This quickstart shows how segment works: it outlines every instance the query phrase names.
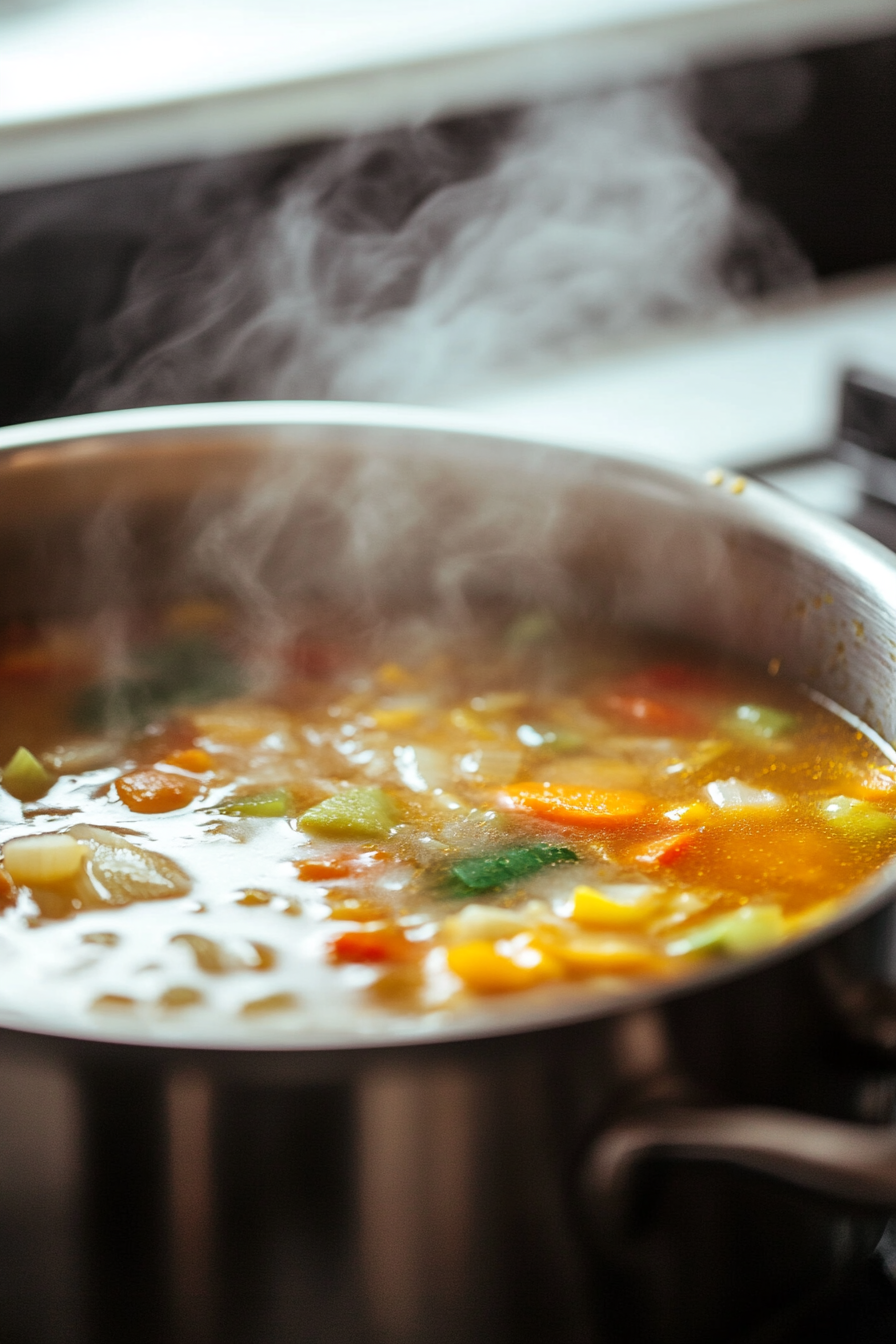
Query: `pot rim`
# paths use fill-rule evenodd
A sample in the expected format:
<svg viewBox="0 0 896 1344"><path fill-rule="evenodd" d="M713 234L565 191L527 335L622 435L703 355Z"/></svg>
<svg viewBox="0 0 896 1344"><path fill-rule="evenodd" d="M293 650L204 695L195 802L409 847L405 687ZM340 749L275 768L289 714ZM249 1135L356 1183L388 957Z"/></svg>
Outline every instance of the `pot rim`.
<svg viewBox="0 0 896 1344"><path fill-rule="evenodd" d="M0 1013L0 1032L101 1044L132 1045L153 1049L298 1055L318 1052L390 1049L508 1036L584 1023L642 1009L766 970L838 937L896 900L896 857L856 890L840 914L793 940L744 959L724 961L670 983L658 982L630 991L597 994L583 986L566 987L559 1002L556 989L532 990L518 1012L510 1001L506 1016L494 1012L494 1005L451 1022L413 1024L402 1019L400 1026L364 1034L310 1033L301 1040L162 1036L145 1027L129 1031L126 1023L87 1031L57 1023L20 1019L12 1012ZM70 443L77 440L169 431L270 428L297 426L418 431L479 438L567 454L569 461L590 456L625 471L637 470L668 484L717 487L736 475L690 466L674 466L645 457L552 443L542 436L502 430L493 420L463 412L379 403L283 400L188 404L106 411L0 427L0 453ZM815 512L762 483L750 480L747 488L718 495L719 504L733 516L747 512L767 532L785 538L789 546L801 549L823 542L834 561L872 581L896 609L896 555L845 522ZM863 729L896 760L896 748L863 724Z"/></svg>

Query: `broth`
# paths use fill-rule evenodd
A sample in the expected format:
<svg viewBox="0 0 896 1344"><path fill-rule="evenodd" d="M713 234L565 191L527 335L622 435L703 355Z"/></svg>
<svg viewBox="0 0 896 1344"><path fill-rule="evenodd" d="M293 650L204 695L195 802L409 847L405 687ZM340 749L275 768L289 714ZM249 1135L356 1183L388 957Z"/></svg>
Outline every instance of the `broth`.
<svg viewBox="0 0 896 1344"><path fill-rule="evenodd" d="M114 678L97 668L88 626L8 627L1 649L3 773L0 888L0 1012L8 1020L71 1025L69 1029L297 1041L317 1035L428 1031L485 1013L511 1015L523 1003L612 995L695 973L717 959L753 956L823 922L896 852L896 766L867 736L780 678L689 648L612 631L564 631L544 612L527 613L488 629L441 632L416 623L347 640L332 620L260 657L240 643L239 624L224 606L196 600L127 617L127 656Z"/></svg>

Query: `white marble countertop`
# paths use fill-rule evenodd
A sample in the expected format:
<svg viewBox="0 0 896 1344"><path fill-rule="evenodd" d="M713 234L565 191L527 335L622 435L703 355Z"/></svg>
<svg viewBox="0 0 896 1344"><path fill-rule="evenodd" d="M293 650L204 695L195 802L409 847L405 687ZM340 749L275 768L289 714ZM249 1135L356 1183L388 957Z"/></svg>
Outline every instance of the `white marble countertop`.
<svg viewBox="0 0 896 1344"><path fill-rule="evenodd" d="M451 0L450 5L401 0L125 0L0 0L0 189L369 128L551 94L681 67L691 61L725 54L786 49L797 44L896 30L896 0L525 0Z"/></svg>

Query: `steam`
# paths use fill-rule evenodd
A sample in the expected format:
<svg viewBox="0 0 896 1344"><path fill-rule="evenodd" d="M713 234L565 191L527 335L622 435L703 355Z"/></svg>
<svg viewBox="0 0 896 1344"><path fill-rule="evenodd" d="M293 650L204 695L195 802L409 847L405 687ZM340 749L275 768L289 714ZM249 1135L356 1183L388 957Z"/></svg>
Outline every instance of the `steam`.
<svg viewBox="0 0 896 1344"><path fill-rule="evenodd" d="M93 347L67 410L255 397L317 397L425 401L452 396L497 378L524 374L649 327L735 310L752 291L805 282L809 269L778 225L742 201L732 176L697 133L680 86L656 85L618 91L482 122L463 139L438 126L362 137L329 147L302 165L262 202L229 197L199 172L183 189L180 226L151 241L134 271L122 308Z"/></svg>

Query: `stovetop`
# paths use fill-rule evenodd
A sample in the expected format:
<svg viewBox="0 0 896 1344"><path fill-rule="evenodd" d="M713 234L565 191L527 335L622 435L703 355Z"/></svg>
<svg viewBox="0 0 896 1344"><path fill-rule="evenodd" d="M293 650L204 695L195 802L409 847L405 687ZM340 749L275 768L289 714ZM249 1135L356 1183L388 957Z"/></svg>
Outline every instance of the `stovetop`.
<svg viewBox="0 0 896 1344"><path fill-rule="evenodd" d="M896 552L896 505L870 496L870 490L880 493L881 475L886 478L891 462L896 473L896 386L877 381L856 374L845 380L840 426L833 446L801 461L772 463L754 474L811 506L833 512ZM779 1339L781 1344L893 1344L896 1339L896 1219L892 1220L873 1260ZM849 396L858 397L859 422L864 424L865 434L850 432ZM870 452L875 460L873 464L863 458L863 452ZM858 440L862 450L857 454L851 450Z"/></svg>
<svg viewBox="0 0 896 1344"><path fill-rule="evenodd" d="M832 1301L828 1300L783 1339L780 1344L892 1344L896 1336L896 1285L881 1260L877 1259L854 1277Z"/></svg>

